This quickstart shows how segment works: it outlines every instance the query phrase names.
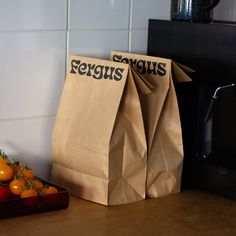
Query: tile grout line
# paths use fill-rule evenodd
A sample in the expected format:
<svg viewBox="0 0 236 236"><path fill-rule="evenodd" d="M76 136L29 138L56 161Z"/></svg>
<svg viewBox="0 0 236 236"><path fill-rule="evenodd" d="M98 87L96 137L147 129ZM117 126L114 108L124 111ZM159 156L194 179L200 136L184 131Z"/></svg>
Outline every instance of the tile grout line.
<svg viewBox="0 0 236 236"><path fill-rule="evenodd" d="M7 30L0 30L0 33L27 33L44 32L66 32L64 31L70 32L91 31L123 31L136 30L137 29L124 28L81 28L79 29L29 29L25 30L27 29ZM144 28L137 28L138 31L139 30L144 30Z"/></svg>
<svg viewBox="0 0 236 236"><path fill-rule="evenodd" d="M128 37L128 52L131 52L131 39L132 35L131 33L132 23L133 7L133 0L130 0L129 13L129 22Z"/></svg>
<svg viewBox="0 0 236 236"><path fill-rule="evenodd" d="M9 29L3 30L3 29L1 30L0 28L0 33L29 33L34 32L32 33L37 32L63 32L67 29Z"/></svg>
<svg viewBox="0 0 236 236"><path fill-rule="evenodd" d="M66 78L67 68L68 59L69 53L69 33L70 17L70 9L71 3L70 5L70 0L67 0L67 19L66 34L66 38L65 53L66 58L65 59L65 77L63 78Z"/></svg>
<svg viewBox="0 0 236 236"><path fill-rule="evenodd" d="M70 29L67 31L72 32L73 32L86 31L84 32L89 31L126 31L130 29L128 28L81 28L79 29Z"/></svg>
<svg viewBox="0 0 236 236"><path fill-rule="evenodd" d="M26 120L31 120L46 118L54 117L57 115L53 114L49 114L49 115L34 116L22 117L6 118L0 119L0 122L9 122L13 121Z"/></svg>

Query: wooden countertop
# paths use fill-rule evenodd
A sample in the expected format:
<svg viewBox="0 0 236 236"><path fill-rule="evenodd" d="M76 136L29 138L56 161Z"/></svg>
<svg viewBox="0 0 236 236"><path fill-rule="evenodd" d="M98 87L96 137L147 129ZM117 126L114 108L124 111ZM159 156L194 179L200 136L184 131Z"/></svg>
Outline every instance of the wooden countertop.
<svg viewBox="0 0 236 236"><path fill-rule="evenodd" d="M78 235L93 236L97 235L106 236L106 235L113 236L119 235L126 236L152 235L165 236L184 236L205 235L209 236L236 235L236 201L218 196L198 191L184 190L182 193L156 199L151 199L142 201L135 203L111 207L107 207L73 197L71 199L69 207L66 209L32 215L0 220L0 236L30 236L55 235L59 236L64 235Z"/></svg>

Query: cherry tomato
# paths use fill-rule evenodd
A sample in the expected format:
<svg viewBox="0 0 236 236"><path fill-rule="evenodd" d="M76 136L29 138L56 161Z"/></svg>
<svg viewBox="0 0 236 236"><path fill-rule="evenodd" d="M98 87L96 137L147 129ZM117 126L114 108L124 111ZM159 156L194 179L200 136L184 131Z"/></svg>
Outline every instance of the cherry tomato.
<svg viewBox="0 0 236 236"><path fill-rule="evenodd" d="M7 156L1 148L0 150L0 164L9 164L10 163Z"/></svg>
<svg viewBox="0 0 236 236"><path fill-rule="evenodd" d="M18 177L20 178L16 178L20 181L22 188L25 188L27 185L27 183L25 179Z"/></svg>
<svg viewBox="0 0 236 236"><path fill-rule="evenodd" d="M32 189L27 189L22 191L20 196L22 199L23 204L24 204L29 207L34 207L37 203L37 198L38 194L36 190Z"/></svg>
<svg viewBox="0 0 236 236"><path fill-rule="evenodd" d="M19 161L13 161L15 162L11 164L11 167L13 170L14 175L17 175L18 172L21 167L19 163Z"/></svg>
<svg viewBox="0 0 236 236"><path fill-rule="evenodd" d="M8 161L5 157L1 156L0 157L0 164L8 164Z"/></svg>
<svg viewBox="0 0 236 236"><path fill-rule="evenodd" d="M40 191L44 194L43 197L43 202L45 206L50 207L51 207L57 204L59 197L57 188L56 188L53 186L47 186L47 185Z"/></svg>
<svg viewBox="0 0 236 236"><path fill-rule="evenodd" d="M6 181L10 180L13 176L13 171L11 167L5 164L0 164L0 180L2 181Z"/></svg>
<svg viewBox="0 0 236 236"><path fill-rule="evenodd" d="M56 187L52 186L44 186L42 190L40 191L44 194L53 194L58 193L58 191Z"/></svg>
<svg viewBox="0 0 236 236"><path fill-rule="evenodd" d="M32 169L31 169L27 167L22 167L17 171L17 175L27 177L25 178L32 179L34 176Z"/></svg>
<svg viewBox="0 0 236 236"><path fill-rule="evenodd" d="M34 188L36 188L38 190L44 189L42 188L44 187L42 182L39 180L35 178L36 179L31 180L31 182Z"/></svg>
<svg viewBox="0 0 236 236"><path fill-rule="evenodd" d="M22 199L23 198L34 197L38 195L39 194L35 191L37 190L31 189L25 189L27 190L23 190L20 195Z"/></svg>
<svg viewBox="0 0 236 236"><path fill-rule="evenodd" d="M19 178L20 179L15 179L10 182L9 187L11 192L15 195L21 195L21 194L23 190L26 185L26 182L23 180Z"/></svg>
<svg viewBox="0 0 236 236"><path fill-rule="evenodd" d="M11 194L11 193L8 186L4 185L1 185L0 188L0 201L6 200L10 198Z"/></svg>

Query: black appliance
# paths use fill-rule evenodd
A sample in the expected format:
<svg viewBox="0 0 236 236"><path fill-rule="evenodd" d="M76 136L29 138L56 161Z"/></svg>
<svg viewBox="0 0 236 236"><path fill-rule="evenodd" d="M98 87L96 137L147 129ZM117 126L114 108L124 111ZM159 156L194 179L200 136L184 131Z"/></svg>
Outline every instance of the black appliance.
<svg viewBox="0 0 236 236"><path fill-rule="evenodd" d="M231 24L215 23L208 24L157 20L149 20L148 41L148 55L169 58L190 67L197 72L190 75L194 82L178 83L175 84L179 106L183 133L184 153L184 162L182 182L183 187L195 187L210 191L227 196L236 198L236 91L235 87L236 77L236 25Z"/></svg>

